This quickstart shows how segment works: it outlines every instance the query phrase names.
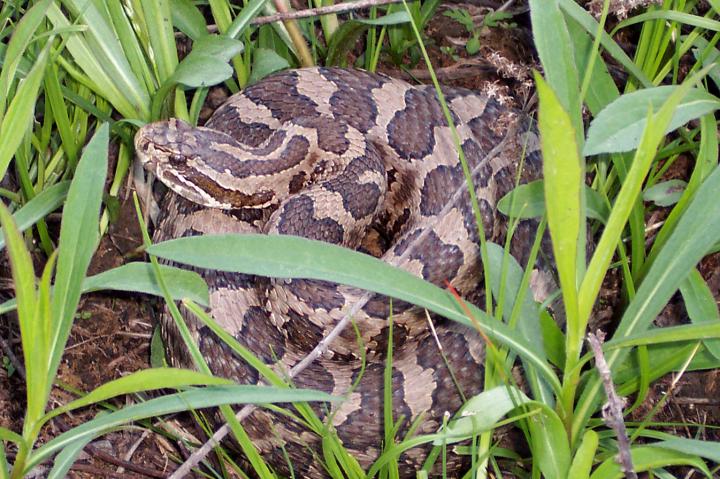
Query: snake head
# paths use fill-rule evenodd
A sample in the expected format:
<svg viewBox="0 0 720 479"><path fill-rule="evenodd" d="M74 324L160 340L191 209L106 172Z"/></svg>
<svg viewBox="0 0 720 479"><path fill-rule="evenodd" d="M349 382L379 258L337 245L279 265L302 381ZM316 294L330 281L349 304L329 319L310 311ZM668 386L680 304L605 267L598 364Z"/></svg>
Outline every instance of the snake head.
<svg viewBox="0 0 720 479"><path fill-rule="evenodd" d="M162 168L164 164L180 164L189 156L193 155L192 149L194 128L186 122L176 119L169 119L148 124L139 129L134 140L136 156L145 169L158 175L158 170Z"/></svg>
<svg viewBox="0 0 720 479"><path fill-rule="evenodd" d="M225 133L204 127L194 127L183 121L175 118L148 124L139 129L134 139L136 156L145 169L152 173L171 190L189 200L203 206L215 208L230 209L253 207L254 197L228 188L223 181L223 177L232 177L228 172L231 164L238 161L236 157L222 150L222 145L236 145L235 141Z"/></svg>

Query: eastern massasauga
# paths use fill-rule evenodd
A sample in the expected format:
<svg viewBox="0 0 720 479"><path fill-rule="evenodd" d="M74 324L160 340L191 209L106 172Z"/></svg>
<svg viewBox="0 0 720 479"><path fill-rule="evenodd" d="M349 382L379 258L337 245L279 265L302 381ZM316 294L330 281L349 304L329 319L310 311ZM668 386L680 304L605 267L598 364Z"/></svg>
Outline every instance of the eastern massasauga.
<svg viewBox="0 0 720 479"><path fill-rule="evenodd" d="M339 68L310 68L274 74L229 98L202 127L192 127L178 119L152 123L140 129L135 139L138 159L174 192L165 196L154 240L227 232L297 235L367 252L444 288L448 283L467 300L480 304L484 299L479 237L463 172L450 130L433 86L416 86L379 74ZM279 370L287 370L303 358L365 293L357 289L314 280L274 280L246 275L202 270L211 291L211 313L216 321L266 363L279 363ZM416 419L415 435L437 432L446 414L456 412L466 398L482 391L485 347L477 331L433 315L436 342L424 310L394 300L392 307L393 323L392 391L395 420L405 418L396 436L402 438ZM320 390L346 398L332 405L313 406L320 417L328 419L341 441L362 467L368 468L381 452L383 436L383 375L387 353L390 300L374 294L354 317L366 350L364 371L358 386L351 390L362 368L356 332L349 327L330 345L330 351L293 379L296 387ZM472 175L487 240L503 245L508 221L496 208L497 202L516 185L539 178L541 169L538 139L527 116L467 89L442 89ZM265 409L257 409L242 423L257 448L280 473L288 473L287 453L296 477L324 477L320 438L296 423ZM258 372L239 359L189 313L184 315L214 373L245 383L258 383ZM169 315L165 311L161 320L168 350L176 366L193 365ZM521 222L512 236L510 252L524 267L535 235L535 223ZM428 448L411 449L400 457L400 476L411 477L426 457ZM537 268L532 283L537 297L552 282L548 271ZM446 468L451 475L467 462L450 447Z"/></svg>

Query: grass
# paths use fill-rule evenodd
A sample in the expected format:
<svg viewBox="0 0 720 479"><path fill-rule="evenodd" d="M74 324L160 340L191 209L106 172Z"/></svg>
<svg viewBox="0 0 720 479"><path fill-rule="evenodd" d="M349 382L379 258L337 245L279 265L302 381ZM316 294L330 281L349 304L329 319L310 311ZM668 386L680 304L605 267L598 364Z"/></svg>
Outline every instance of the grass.
<svg viewBox="0 0 720 479"><path fill-rule="evenodd" d="M210 86L222 82L233 92L278 70L310 64L346 64L360 39L365 47L354 63L374 70L380 62L418 62L426 58L421 30L439 7L436 1L372 8L370 20L330 16L254 28L252 18L273 12L270 2L251 0L241 9L224 0L208 0L205 13L191 1L44 0L4 2L0 9L0 174L18 187L1 190L0 220L15 286L15 298L0 306L2 313L16 309L22 345L27 397L22 431L0 428L0 479L23 477L43 462L54 460L49 477L63 477L88 441L131 421L216 405L230 418L229 404L297 402L293 412L324 438L324 460L334 477L396 477L400 452L421 444L435 444L434 457L442 463L448 445L468 439L476 477L485 477L512 462L516 476L621 478L614 432L599 419L605 396L601 379L583 343L605 277L615 268L622 279L622 309L619 322L603 348L618 394L635 396L631 410L645 402L652 382L671 372L719 368L720 320L715 299L696 266L706 255L718 251L720 235L717 111L719 21L715 9L700 10L699 1L665 0L606 29L610 2L604 2L599 22L571 0L530 0L533 39L544 73L536 75L545 181L517 190L502 203L516 216L538 216L551 234L566 321L560 332L544 307L528 300L529 272L505 253L507 245L482 244L489 298L483 309L459 302L453 294L365 255L296 238L243 236L184 238L147 246L152 263L133 263L87 278L87 269L132 165L132 134L138 125L172 115L196 123ZM142 292L180 301L213 329L201 307L208 304L208 288L197 274L156 264L155 256L195 265L269 276L315 278L348 284L413 303L445 317L480 329L490 340L488 361L503 367L517 356L523 362L528 390L521 390L495 368L488 366L484 392L468 400L462 411L434 435L397 438L390 407L386 407L385 443L377 463L364 472L306 403L331 399L324 394L297 390L227 337L232 349L256 366L272 387L237 386L210 375L197 351L198 372L153 368L107 383L67 405L48 410L48 401L82 293L106 289ZM654 418L655 408L639 422L626 421L634 470L671 478L682 465L708 477L718 473L720 444L691 437L673 437ZM107 413L39 445L41 428L58 415L125 394L164 388L179 391ZM503 423L519 427L531 453L526 459L495 444L492 432ZM653 327L653 320L679 290L691 323L667 328ZM230 422L233 432L259 477L273 477L240 425ZM667 184L664 174L682 155L695 160L686 182ZM648 243L646 218L659 208L642 195L666 207L665 220ZM194 40L192 52L181 60L177 54L176 31ZM49 229L44 218L63 204L60 235ZM119 144L118 160L106 183L109 138ZM620 86L609 75L609 58L629 75ZM616 42L621 33L635 39L632 58ZM598 233L593 254L586 260L587 227ZM38 271L31 258L36 239L44 263ZM209 18L223 35L206 33ZM583 120L583 108L593 117L588 126Z"/></svg>

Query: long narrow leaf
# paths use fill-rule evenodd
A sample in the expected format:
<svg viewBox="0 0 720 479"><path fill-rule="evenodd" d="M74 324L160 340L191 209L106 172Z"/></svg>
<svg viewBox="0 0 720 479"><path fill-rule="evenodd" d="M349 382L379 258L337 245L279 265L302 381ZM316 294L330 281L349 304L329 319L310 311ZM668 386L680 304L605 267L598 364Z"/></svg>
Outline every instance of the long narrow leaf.
<svg viewBox="0 0 720 479"><path fill-rule="evenodd" d="M148 253L171 260L199 267L285 278L321 279L354 286L397 298L426 308L448 318L472 326L452 295L436 286L375 258L337 246L292 236L240 235L207 236L181 238L156 244L148 248ZM558 379L535 344L529 343L518 333L491 318L474 306L468 305L472 314L481 322L484 332L490 337L508 346L535 366L551 387L557 391L559 387Z"/></svg>
<svg viewBox="0 0 720 479"><path fill-rule="evenodd" d="M327 402L337 400L337 398L321 392L299 389L288 389L247 385L225 385L194 389L153 399L146 402L128 406L118 411L100 416L62 434L36 450L29 460L24 473L28 472L36 465L49 459L58 451L83 438L94 438L114 428L132 421L194 409L214 407L224 404L257 404L318 401Z"/></svg>
<svg viewBox="0 0 720 479"><path fill-rule="evenodd" d="M39 55L33 67L27 76L19 85L15 95L8 108L7 112L0 125L0 178L4 177L10 162L23 139L25 131L30 127L34 112L40 86L42 82L48 56L49 42Z"/></svg>
<svg viewBox="0 0 720 479"><path fill-rule="evenodd" d="M64 181L51 186L45 189L22 207L13 216L18 230L23 231L30 227L60 206L66 197L70 182ZM0 249L5 248L5 242L4 238L0 238Z"/></svg>
<svg viewBox="0 0 720 479"><path fill-rule="evenodd" d="M48 357L49 362L47 366L48 382L52 383L66 343L80 296L83 281L92 256L99 242L99 214L107 169L109 132L108 124L102 124L88 144L77 166L74 179L69 189L61 226L57 267L52 302L53 331L51 341L52 352Z"/></svg>

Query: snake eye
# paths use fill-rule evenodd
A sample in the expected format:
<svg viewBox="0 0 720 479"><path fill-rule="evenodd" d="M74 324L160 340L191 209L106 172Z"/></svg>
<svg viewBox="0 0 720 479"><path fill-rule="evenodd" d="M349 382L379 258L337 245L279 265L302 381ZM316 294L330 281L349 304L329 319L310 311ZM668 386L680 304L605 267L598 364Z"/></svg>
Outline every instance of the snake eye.
<svg viewBox="0 0 720 479"><path fill-rule="evenodd" d="M182 163L185 161L185 157L183 155L177 154L171 154L170 153L169 158L171 164L177 164Z"/></svg>

